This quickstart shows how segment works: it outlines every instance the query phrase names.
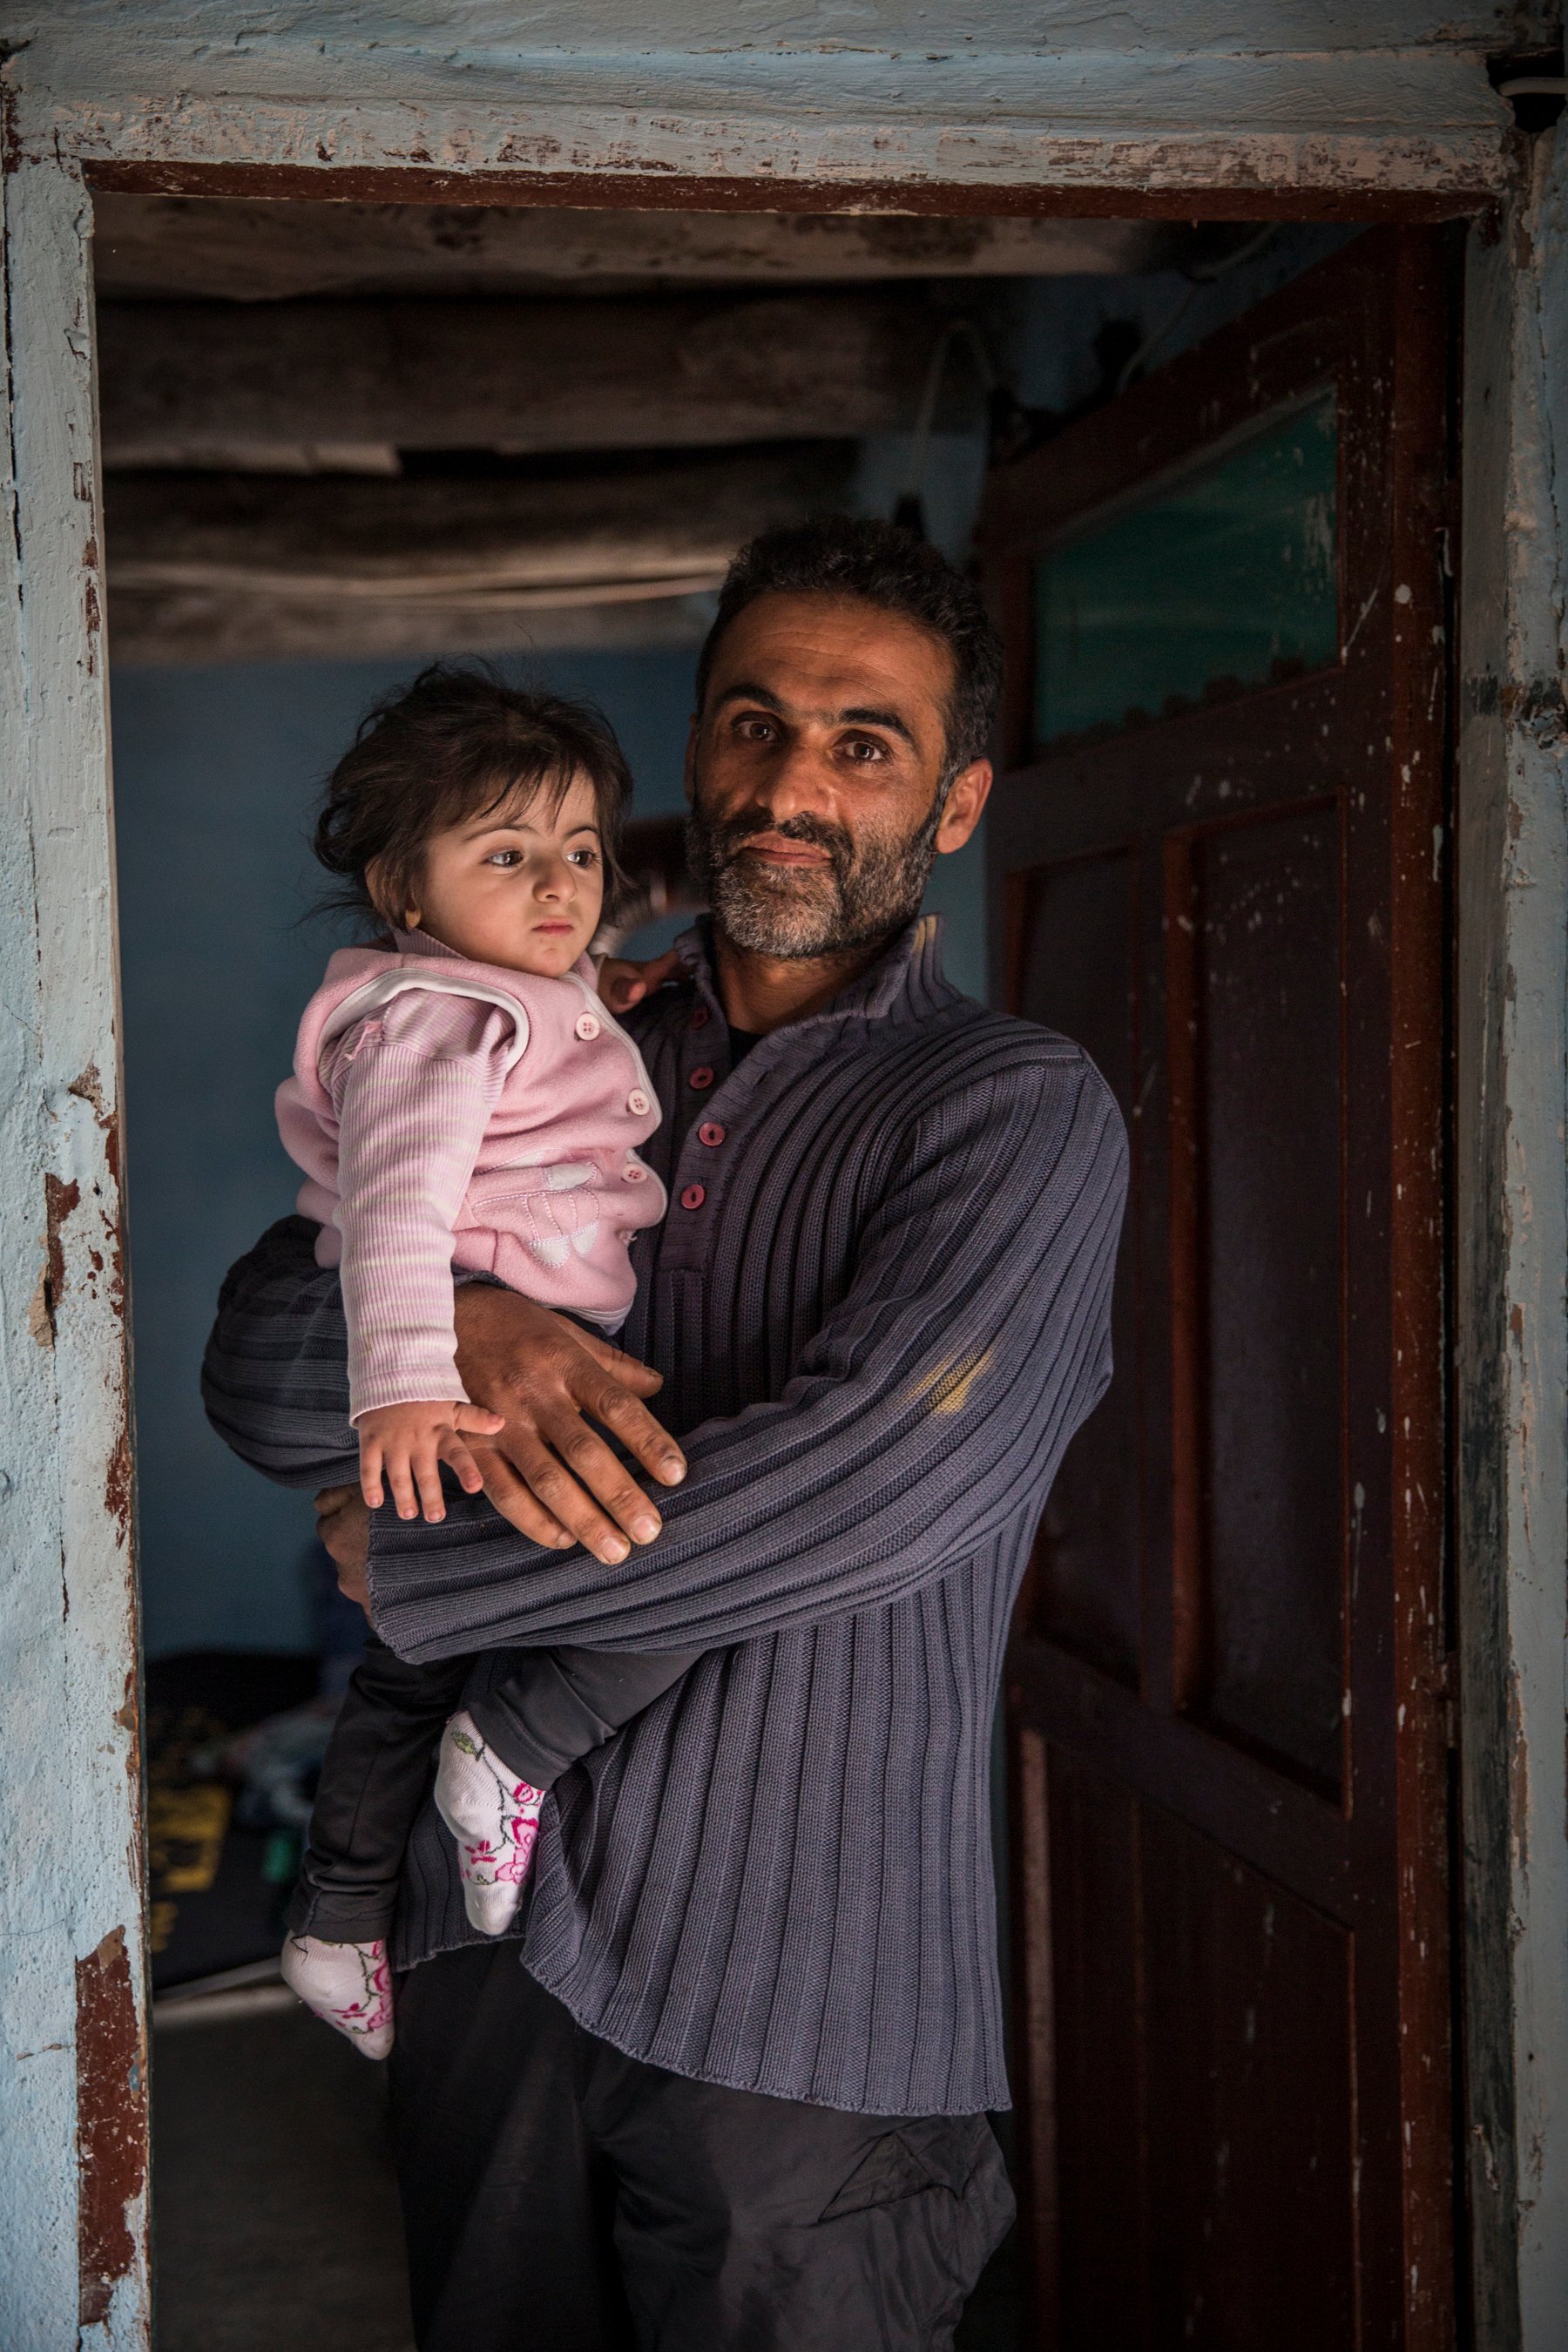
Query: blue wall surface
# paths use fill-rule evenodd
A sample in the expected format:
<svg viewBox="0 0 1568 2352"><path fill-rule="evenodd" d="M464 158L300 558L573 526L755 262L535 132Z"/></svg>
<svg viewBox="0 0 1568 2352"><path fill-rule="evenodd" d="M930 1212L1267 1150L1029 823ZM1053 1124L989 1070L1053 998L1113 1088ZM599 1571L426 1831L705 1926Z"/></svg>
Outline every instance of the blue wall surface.
<svg viewBox="0 0 1568 2352"><path fill-rule="evenodd" d="M223 1272L268 1222L289 1210L299 1178L276 1139L271 1094L289 1066L297 1019L342 929L308 914L323 881L307 846L315 794L368 701L419 667L402 662L118 671L113 677L113 732L125 1039L128 1169L142 1574L148 1654L200 1647L304 1648L312 1637L299 1562L313 1526L308 1497L279 1489L237 1463L206 1426L196 1389L200 1360ZM552 654L526 666L532 677L595 698L616 727L637 775L638 814L679 811L693 656L662 652ZM929 902L947 916L952 975L974 994L984 989L983 867L977 845L939 865Z"/></svg>

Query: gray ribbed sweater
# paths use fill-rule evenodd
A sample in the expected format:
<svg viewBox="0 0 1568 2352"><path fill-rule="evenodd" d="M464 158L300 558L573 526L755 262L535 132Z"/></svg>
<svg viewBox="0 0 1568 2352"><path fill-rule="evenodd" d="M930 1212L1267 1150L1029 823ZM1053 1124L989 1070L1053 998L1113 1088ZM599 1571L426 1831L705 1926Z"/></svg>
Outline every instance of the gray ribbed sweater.
<svg viewBox="0 0 1568 2352"><path fill-rule="evenodd" d="M1121 1118L1092 1065L1063 1038L973 1004L942 978L936 921L925 918L826 1012L766 1036L730 1072L726 1026L697 933L685 943L687 974L631 1017L667 1116L647 1151L673 1196L666 1224L638 1240L639 1297L623 1341L666 1375L658 1410L689 1454L688 1483L659 1496L665 1533L618 1568L530 1546L485 1505L458 1498L439 1528L377 1515L370 1566L376 1625L401 1654L433 1659L505 1645L706 1651L680 1682L559 1782L546 1809L523 1935L523 1962L589 2031L637 2056L699 2079L874 2114L965 2113L1006 2104L988 1813L989 1737L1010 1608L1057 1462L1110 1378L1109 1297L1127 1169ZM309 1225L286 1220L228 1277L205 1372L208 1412L231 1445L274 1477L306 1487L354 1475L337 1281L313 1265ZM468 1938L448 1843L429 1811L412 1839L395 1959L405 1966Z"/></svg>

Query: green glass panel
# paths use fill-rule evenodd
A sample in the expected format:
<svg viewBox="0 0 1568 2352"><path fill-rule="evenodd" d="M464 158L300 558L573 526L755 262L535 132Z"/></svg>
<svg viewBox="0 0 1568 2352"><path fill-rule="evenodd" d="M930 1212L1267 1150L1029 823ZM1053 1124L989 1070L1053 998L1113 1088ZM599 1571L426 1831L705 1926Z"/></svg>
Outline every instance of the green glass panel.
<svg viewBox="0 0 1568 2352"><path fill-rule="evenodd" d="M1264 422L1239 443L1051 547L1036 562L1036 740L1040 742L1134 725L1326 666L1337 657L1337 406L1332 391Z"/></svg>

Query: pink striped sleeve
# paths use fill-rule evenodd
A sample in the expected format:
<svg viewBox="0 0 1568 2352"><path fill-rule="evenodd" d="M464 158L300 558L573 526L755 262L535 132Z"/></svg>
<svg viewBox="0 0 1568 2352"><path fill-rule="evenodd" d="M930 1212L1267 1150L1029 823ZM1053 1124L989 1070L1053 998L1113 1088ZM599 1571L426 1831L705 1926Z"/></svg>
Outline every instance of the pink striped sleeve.
<svg viewBox="0 0 1568 2352"><path fill-rule="evenodd" d="M334 1044L323 1076L337 1107L340 1124L338 1224L343 1240L341 1276L348 1336L352 1416L393 1403L467 1400L455 1363L452 1260L454 1228L506 1070L514 1025L499 1006L412 989Z"/></svg>

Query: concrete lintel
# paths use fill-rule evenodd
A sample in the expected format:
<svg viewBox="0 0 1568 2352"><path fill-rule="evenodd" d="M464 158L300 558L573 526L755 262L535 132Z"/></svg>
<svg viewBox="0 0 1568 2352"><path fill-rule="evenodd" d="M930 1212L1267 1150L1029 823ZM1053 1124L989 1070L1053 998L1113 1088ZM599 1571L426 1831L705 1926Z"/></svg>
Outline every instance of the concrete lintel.
<svg viewBox="0 0 1568 2352"><path fill-rule="evenodd" d="M1109 7L1088 9L1030 38L1005 8L935 35L925 11L887 5L870 25L804 45L796 19L760 7L738 28L706 5L675 11L641 48L592 26L539 23L528 47L498 37L493 11L405 7L369 33L336 9L249 21L237 32L226 9L55 9L23 32L7 70L16 90L15 152L115 167L288 165L341 175L396 166L468 175L559 175L580 185L712 177L780 193L824 187L872 192L892 181L963 189L1236 190L1238 201L1261 189L1495 193L1509 184L1518 147L1509 111L1489 85L1484 58L1499 37L1485 10L1456 26L1416 0L1403 0L1374 45L1355 18L1279 6L1247 26L1202 23L1186 41Z"/></svg>

